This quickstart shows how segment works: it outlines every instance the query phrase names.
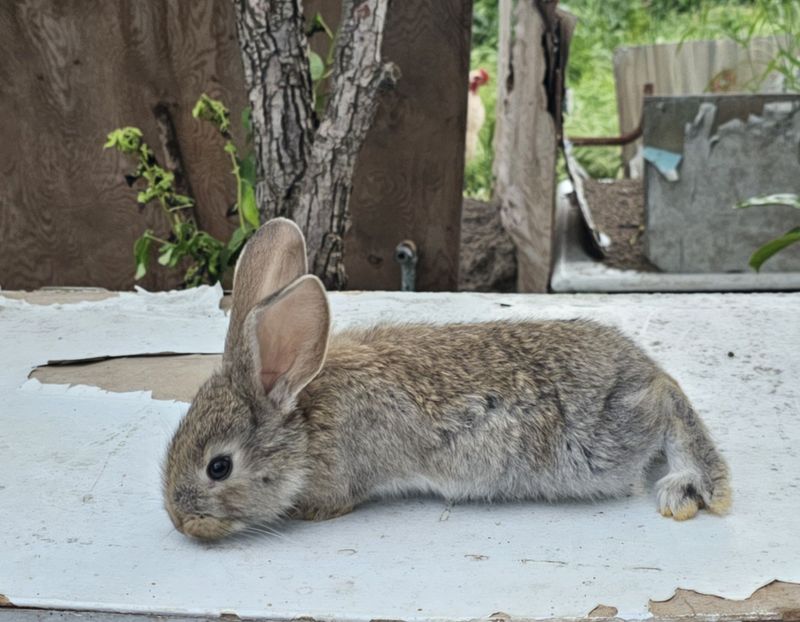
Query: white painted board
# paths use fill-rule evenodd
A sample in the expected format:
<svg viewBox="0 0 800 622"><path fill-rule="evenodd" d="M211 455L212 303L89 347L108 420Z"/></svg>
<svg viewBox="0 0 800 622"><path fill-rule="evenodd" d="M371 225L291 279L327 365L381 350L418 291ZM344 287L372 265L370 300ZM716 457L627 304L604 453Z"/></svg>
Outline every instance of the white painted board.
<svg viewBox="0 0 800 622"><path fill-rule="evenodd" d="M619 325L682 382L731 465L735 498L732 513L723 519L705 514L681 524L658 515L652 495L592 503L463 505L449 508L439 499L376 501L336 520L320 523L287 522L279 527L281 535L201 545L175 532L161 504L159 468L166 444L186 404L152 400L147 393L114 394L87 387L44 386L26 379L30 369L49 360L159 351L214 352L222 348L227 318L218 309L219 290L162 294L129 294L99 302L41 307L0 297L0 593L17 605L107 611L216 615L225 612L274 618L461 620L500 612L534 618L583 616L599 603L617 607L622 618L646 618L648 599L666 599L679 587L740 599L770 580L800 581L800 299L800 294L592 295L527 295L344 293L330 296L337 326L388 320L454 321L530 317L546 318L589 317Z"/></svg>

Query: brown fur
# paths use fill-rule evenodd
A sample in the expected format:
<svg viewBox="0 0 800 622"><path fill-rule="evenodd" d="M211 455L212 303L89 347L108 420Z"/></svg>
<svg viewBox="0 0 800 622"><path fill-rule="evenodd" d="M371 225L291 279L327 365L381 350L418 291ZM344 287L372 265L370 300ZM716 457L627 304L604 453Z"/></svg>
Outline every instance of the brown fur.
<svg viewBox="0 0 800 622"><path fill-rule="evenodd" d="M242 318L236 341L228 340L224 367L202 388L172 440L165 471L165 503L178 529L198 538L215 538L287 515L317 519L339 516L369 498L388 494L433 493L452 499L535 499L592 498L625 494L640 488L645 470L654 458L665 453L671 470L657 485L660 512L680 520L693 516L701 506L722 513L731 501L727 467L678 384L618 330L588 321L504 322L440 325L384 325L327 336L328 309L321 283L309 276L284 285L270 273L269 265L237 269L237 281L260 287L251 270L262 269L265 281L280 286L251 308L231 315ZM281 244L264 247L270 231L257 238L258 255L266 261L288 244L297 250L303 239L283 220L265 225L281 227ZM234 469L225 481L212 481L204 469L216 455L231 455ZM264 384L264 370L281 367L282 372ZM282 263L282 274L301 270Z"/></svg>

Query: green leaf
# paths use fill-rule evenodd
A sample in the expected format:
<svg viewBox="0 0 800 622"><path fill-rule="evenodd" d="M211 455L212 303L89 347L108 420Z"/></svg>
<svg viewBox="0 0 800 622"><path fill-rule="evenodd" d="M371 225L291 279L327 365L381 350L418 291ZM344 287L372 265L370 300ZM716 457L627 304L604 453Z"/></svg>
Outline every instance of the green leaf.
<svg viewBox="0 0 800 622"><path fill-rule="evenodd" d="M104 148L117 148L121 153L131 154L135 153L141 145L143 136L141 130L135 127L123 127L115 130L108 134L107 141L104 145Z"/></svg>
<svg viewBox="0 0 800 622"><path fill-rule="evenodd" d="M175 193L170 193L166 198L166 204L170 207L170 211L173 211L190 208L194 206L194 200L188 196Z"/></svg>
<svg viewBox="0 0 800 622"><path fill-rule="evenodd" d="M254 187L256 183L256 165L255 154L251 152L246 157L241 159L238 161L240 170L240 177Z"/></svg>
<svg viewBox="0 0 800 622"><path fill-rule="evenodd" d="M776 194L750 198L750 199L737 203L736 208L740 209L758 206L770 206L774 205L783 206L787 206L800 209L800 195L789 193Z"/></svg>
<svg viewBox="0 0 800 622"><path fill-rule="evenodd" d="M311 78L313 82L317 82L322 78L325 71L325 65L320 55L311 50L308 51L309 61Z"/></svg>
<svg viewBox="0 0 800 622"><path fill-rule="evenodd" d="M214 99L203 93L198 100L192 111L192 117L208 121L215 125L220 132L224 134L228 133L230 129L230 113L226 106L220 101Z"/></svg>
<svg viewBox="0 0 800 622"><path fill-rule="evenodd" d="M253 132L252 119L252 108L248 106L243 109L241 115L241 125L245 132L248 142L251 140Z"/></svg>
<svg viewBox="0 0 800 622"><path fill-rule="evenodd" d="M148 230L134 243L134 256L136 268L135 275L135 280L141 279L146 273L150 246L152 241L149 235L153 231Z"/></svg>
<svg viewBox="0 0 800 622"><path fill-rule="evenodd" d="M321 13L317 12L306 30L307 37L311 37L318 32L324 32L329 39L333 39L333 33L322 16Z"/></svg>
<svg viewBox="0 0 800 622"><path fill-rule="evenodd" d="M160 252L158 259L158 263L164 266L173 267L177 262L177 254L175 253L176 247L174 244L168 244L161 247Z"/></svg>
<svg viewBox="0 0 800 622"><path fill-rule="evenodd" d="M260 223L260 218L256 201L254 188L247 180L242 179L241 192L241 203L238 207L246 222L250 224L253 228L258 228Z"/></svg>
<svg viewBox="0 0 800 622"><path fill-rule="evenodd" d="M796 227L788 232L784 235L769 242L761 247L753 253L748 264L758 272L761 267L767 260L780 251L794 243L800 241L800 227Z"/></svg>
<svg viewBox="0 0 800 622"><path fill-rule="evenodd" d="M248 236L247 230L241 228L237 228L233 233L227 245L227 248L230 253L233 254L241 248L246 240Z"/></svg>

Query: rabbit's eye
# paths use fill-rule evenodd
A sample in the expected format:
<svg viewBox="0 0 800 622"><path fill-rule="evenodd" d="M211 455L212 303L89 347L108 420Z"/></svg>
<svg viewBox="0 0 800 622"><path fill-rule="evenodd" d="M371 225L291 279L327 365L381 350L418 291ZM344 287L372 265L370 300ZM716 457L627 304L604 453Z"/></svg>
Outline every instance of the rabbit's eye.
<svg viewBox="0 0 800 622"><path fill-rule="evenodd" d="M213 480L220 481L225 479L229 476L232 469L232 461L230 456L224 455L213 457L209 463L206 470L208 477Z"/></svg>

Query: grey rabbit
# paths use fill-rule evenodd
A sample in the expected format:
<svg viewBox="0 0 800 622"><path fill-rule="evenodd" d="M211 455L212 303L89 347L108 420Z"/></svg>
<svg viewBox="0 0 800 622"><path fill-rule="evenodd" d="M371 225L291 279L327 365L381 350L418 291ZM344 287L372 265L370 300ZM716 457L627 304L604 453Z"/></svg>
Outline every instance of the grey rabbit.
<svg viewBox="0 0 800 622"><path fill-rule="evenodd" d="M345 514L367 499L389 494L434 493L452 500L591 499L629 494L641 487L648 464L665 453L670 472L656 483L659 512L679 520L689 519L702 507L723 514L731 503L728 469L706 429L677 383L620 331L591 321L504 321L442 325L413 324L383 325L330 335L330 311L322 282L307 273L305 242L298 227L287 219L275 219L262 226L247 244L235 270L233 303L222 365L202 386L170 442L164 472L164 502L175 527L183 533L201 539L215 539L287 516L321 520Z"/></svg>

